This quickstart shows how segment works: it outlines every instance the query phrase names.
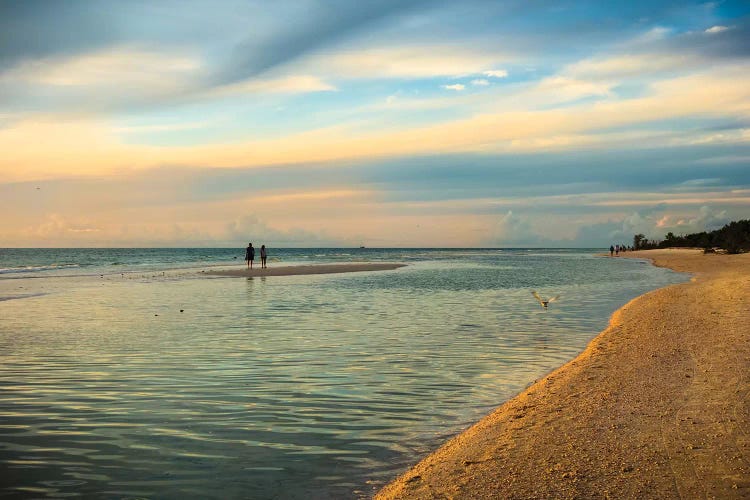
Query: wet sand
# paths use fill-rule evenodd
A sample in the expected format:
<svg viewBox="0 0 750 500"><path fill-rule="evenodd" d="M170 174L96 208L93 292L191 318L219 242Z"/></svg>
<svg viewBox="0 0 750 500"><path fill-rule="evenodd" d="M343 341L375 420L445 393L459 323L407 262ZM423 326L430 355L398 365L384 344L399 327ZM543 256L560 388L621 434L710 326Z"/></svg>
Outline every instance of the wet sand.
<svg viewBox="0 0 750 500"><path fill-rule="evenodd" d="M285 276L300 275L325 274L391 270L406 266L404 264L388 263L344 263L342 264L330 264L308 265L291 266L269 267L263 270L259 265L250 270L245 267L225 270L214 270L205 272L206 275L237 277Z"/></svg>
<svg viewBox="0 0 750 500"><path fill-rule="evenodd" d="M656 265L694 274L690 282L653 291L631 301L612 316L609 327L596 337L579 357L543 378L429 456L379 492L375 498L731 498L750 498L750 267L750 255L705 255L699 250L656 250L625 253L625 257L647 258Z"/></svg>

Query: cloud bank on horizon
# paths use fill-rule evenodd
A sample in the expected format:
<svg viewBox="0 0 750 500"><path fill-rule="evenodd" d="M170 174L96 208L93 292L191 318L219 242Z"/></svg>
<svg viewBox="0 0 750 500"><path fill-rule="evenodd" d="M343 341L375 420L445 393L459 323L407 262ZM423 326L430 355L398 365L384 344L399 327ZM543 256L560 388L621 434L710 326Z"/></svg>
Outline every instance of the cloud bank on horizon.
<svg viewBox="0 0 750 500"><path fill-rule="evenodd" d="M732 220L750 217L750 6L745 2L648 1L618 5L592 1L528 2L414 0L249 2L243 1L120 2L108 0L71 2L35 1L0 3L0 211L0 246L233 246L254 239L275 246L601 246L630 242L635 232L654 238L716 228Z"/></svg>

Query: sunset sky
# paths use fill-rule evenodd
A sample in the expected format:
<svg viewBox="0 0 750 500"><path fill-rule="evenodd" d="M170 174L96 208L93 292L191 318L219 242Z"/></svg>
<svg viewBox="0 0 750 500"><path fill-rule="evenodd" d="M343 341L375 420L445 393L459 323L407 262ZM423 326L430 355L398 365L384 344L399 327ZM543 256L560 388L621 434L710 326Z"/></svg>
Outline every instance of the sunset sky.
<svg viewBox="0 0 750 500"><path fill-rule="evenodd" d="M111 246L244 246L249 240L275 247L359 246L378 247L588 247L631 242L636 231L651 237L715 229L730 221L750 217L750 2L646 1L306 1L0 1L0 247Z"/></svg>

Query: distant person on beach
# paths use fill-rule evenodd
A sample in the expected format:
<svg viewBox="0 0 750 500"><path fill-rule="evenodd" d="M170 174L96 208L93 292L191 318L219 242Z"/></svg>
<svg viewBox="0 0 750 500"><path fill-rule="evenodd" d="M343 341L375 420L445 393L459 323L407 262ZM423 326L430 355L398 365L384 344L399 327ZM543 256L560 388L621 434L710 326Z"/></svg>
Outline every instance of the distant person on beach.
<svg viewBox="0 0 750 500"><path fill-rule="evenodd" d="M611 245L609 249L610 253L611 258L612 257L614 253L614 246Z"/></svg>
<svg viewBox="0 0 750 500"><path fill-rule="evenodd" d="M621 245L617 244L615 246L615 256L619 256L620 246Z"/></svg>
<svg viewBox="0 0 750 500"><path fill-rule="evenodd" d="M265 245L261 246L260 254L262 266L262 268L267 268L266 262L267 258L267 251Z"/></svg>
<svg viewBox="0 0 750 500"><path fill-rule="evenodd" d="M247 262L247 267L250 269L254 268L253 267L253 263L255 255L255 250L251 242L249 245L246 250L246 254L245 259Z"/></svg>

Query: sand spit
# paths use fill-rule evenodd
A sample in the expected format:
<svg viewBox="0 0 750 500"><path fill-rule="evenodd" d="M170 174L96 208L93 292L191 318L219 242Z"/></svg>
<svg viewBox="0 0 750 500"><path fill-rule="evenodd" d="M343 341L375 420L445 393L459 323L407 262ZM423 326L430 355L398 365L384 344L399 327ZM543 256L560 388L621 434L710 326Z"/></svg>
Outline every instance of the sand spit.
<svg viewBox="0 0 750 500"><path fill-rule="evenodd" d="M608 328L595 338L579 357L540 380L416 465L377 494L378 499L401 498L750 498L750 264L750 255L704 255L698 250L659 250L627 253L627 257L648 258L658 265L695 274L690 282L660 289L636 298L613 315Z"/></svg>
<svg viewBox="0 0 750 500"><path fill-rule="evenodd" d="M287 276L298 275L325 274L373 271L393 270L405 266L404 264L386 263L346 263L342 264L331 264L309 265L271 267L263 269L258 266L251 270L244 268L246 267L226 270L214 270L205 272L206 275L237 277Z"/></svg>

